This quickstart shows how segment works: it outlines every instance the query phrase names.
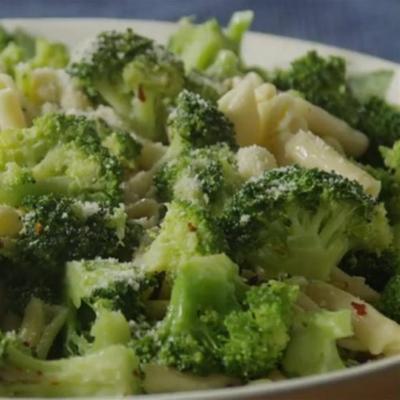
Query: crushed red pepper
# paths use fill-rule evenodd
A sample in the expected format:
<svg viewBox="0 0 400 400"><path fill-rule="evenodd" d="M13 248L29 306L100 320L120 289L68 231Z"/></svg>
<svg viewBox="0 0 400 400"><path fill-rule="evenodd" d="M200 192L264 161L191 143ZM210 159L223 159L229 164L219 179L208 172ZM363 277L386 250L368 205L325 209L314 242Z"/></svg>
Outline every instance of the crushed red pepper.
<svg viewBox="0 0 400 400"><path fill-rule="evenodd" d="M367 315L367 312L366 305L362 303L352 302L351 303L351 304L353 308L358 316L363 316Z"/></svg>

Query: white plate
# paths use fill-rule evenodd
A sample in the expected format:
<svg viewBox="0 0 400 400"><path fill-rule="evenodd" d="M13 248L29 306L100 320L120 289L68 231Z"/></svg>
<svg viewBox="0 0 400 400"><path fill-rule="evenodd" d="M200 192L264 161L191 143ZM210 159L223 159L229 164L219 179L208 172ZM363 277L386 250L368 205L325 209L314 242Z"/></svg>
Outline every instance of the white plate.
<svg viewBox="0 0 400 400"><path fill-rule="evenodd" d="M366 364L343 371L307 378L286 380L281 382L256 384L243 387L177 394L135 396L135 399L154 400L206 400L260 399L271 400L337 400L356 399L371 400L375 399L384 400L400 399L400 356ZM395 77L387 95L388 100L400 104L400 66L392 62L362 54L315 43L272 35L250 32L244 40L243 55L247 64L257 64L268 68L287 65L290 61L311 49L316 49L322 54L336 54L346 58L350 71L367 71L379 69L391 69L395 71ZM174 24L166 22L106 19L85 19L10 19L0 21L8 28L22 27L29 32L65 42L72 46L102 30L132 28L139 33L153 38L164 44L168 36L174 29Z"/></svg>

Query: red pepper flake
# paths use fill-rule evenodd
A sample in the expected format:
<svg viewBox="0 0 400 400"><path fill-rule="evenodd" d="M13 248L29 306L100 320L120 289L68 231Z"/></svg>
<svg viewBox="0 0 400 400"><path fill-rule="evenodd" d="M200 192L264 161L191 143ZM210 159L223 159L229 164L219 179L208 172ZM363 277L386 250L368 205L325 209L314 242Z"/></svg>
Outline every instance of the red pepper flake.
<svg viewBox="0 0 400 400"><path fill-rule="evenodd" d="M193 225L190 221L187 226L188 226L189 231L194 232L198 231L197 230L196 226L194 225Z"/></svg>
<svg viewBox="0 0 400 400"><path fill-rule="evenodd" d="M143 88L142 85L139 85L138 88L138 97L141 102L145 102L146 100L146 96Z"/></svg>
<svg viewBox="0 0 400 400"><path fill-rule="evenodd" d="M43 231L43 225L39 222L37 222L34 227L34 228L36 235L40 235Z"/></svg>
<svg viewBox="0 0 400 400"><path fill-rule="evenodd" d="M363 316L367 315L367 312L366 305L362 303L352 302L351 301L351 305L355 311L358 316Z"/></svg>

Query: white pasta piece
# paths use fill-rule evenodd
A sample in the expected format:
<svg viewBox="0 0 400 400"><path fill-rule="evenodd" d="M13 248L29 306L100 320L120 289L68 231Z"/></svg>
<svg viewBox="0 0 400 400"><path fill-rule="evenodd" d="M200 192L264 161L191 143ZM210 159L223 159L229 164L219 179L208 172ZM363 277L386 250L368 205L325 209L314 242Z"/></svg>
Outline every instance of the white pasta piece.
<svg viewBox="0 0 400 400"><path fill-rule="evenodd" d="M380 296L379 293L374 290L369 286L365 283L365 278L356 276L350 276L339 268L337 267L332 270L330 279L333 284L338 287L368 302L374 302L378 300Z"/></svg>
<svg viewBox="0 0 400 400"><path fill-rule="evenodd" d="M22 109L17 91L8 87L0 89L0 128L3 130L13 128L22 128L26 127L26 121Z"/></svg>
<svg viewBox="0 0 400 400"><path fill-rule="evenodd" d="M221 388L240 384L238 379L222 375L211 375L203 377L181 372L167 367L152 363L144 366L143 370L144 374L144 378L143 387L146 393L157 393L178 392L194 390L204 390L216 388Z"/></svg>
<svg viewBox="0 0 400 400"><path fill-rule="evenodd" d="M69 75L63 70L57 70L61 91L59 102L61 107L64 111L73 110L88 110L90 107L90 103L87 97L76 85Z"/></svg>
<svg viewBox="0 0 400 400"><path fill-rule="evenodd" d="M310 132L300 131L298 133L289 138L285 145L285 156L286 160L306 168L317 168L329 172L333 171L351 180L357 181L364 189L367 193L375 197L379 194L381 186L381 182L375 179L364 170L337 152L334 148L330 146L323 140Z"/></svg>
<svg viewBox="0 0 400 400"><path fill-rule="evenodd" d="M124 183L124 199L125 203L130 204L128 203L136 202L138 199L143 198L147 195L151 188L153 180L153 175L152 171L140 171L136 173Z"/></svg>
<svg viewBox="0 0 400 400"><path fill-rule="evenodd" d="M15 236L19 233L22 228L22 225L20 215L14 208L4 205L0 205L0 237L11 237Z"/></svg>
<svg viewBox="0 0 400 400"><path fill-rule="evenodd" d="M243 147L239 149L236 156L238 165L239 174L246 179L250 179L252 177L260 176L263 172L271 169L277 167L277 163L274 155L265 148L257 145L253 145L251 146Z"/></svg>
<svg viewBox="0 0 400 400"><path fill-rule="evenodd" d="M400 353L400 325L386 317L369 304L357 297L330 284L319 281L313 281L304 287L305 293L321 307L334 311L344 309L349 309L352 314L352 321L355 339L359 342L360 347L367 349L372 355L390 355Z"/></svg>
<svg viewBox="0 0 400 400"><path fill-rule="evenodd" d="M254 144L260 144L262 141L262 132L260 128L260 122L254 90L256 86L256 82L254 82L253 75L249 74L243 79L231 90L227 92L224 96L219 99L218 104L219 109L233 122L236 134L237 143L241 146L246 146Z"/></svg>
<svg viewBox="0 0 400 400"><path fill-rule="evenodd" d="M0 73L0 89L5 88L9 88L15 90L16 90L16 86L14 81L12 77L9 75L4 73Z"/></svg>
<svg viewBox="0 0 400 400"><path fill-rule="evenodd" d="M328 136L336 139L342 146L346 154L355 157L361 156L368 148L369 141L366 135L359 131L352 128L347 123L319 107L314 105L300 97L296 97L297 106L301 115L303 115L307 122L309 130L322 137Z"/></svg>
<svg viewBox="0 0 400 400"><path fill-rule="evenodd" d="M157 164L165 154L168 147L159 142L143 141L142 145L143 145L140 156L139 155L138 161L139 165L142 169L149 170Z"/></svg>

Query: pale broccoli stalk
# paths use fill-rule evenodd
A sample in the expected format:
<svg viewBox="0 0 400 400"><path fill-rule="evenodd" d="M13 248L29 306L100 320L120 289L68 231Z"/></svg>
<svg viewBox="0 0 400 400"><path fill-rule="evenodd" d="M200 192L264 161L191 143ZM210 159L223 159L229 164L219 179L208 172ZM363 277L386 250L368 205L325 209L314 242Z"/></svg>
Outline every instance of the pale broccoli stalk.
<svg viewBox="0 0 400 400"><path fill-rule="evenodd" d="M351 313L349 310L335 311L330 311L323 310L319 311L304 313L301 312L296 314L294 325L292 330L291 337L282 362L284 371L290 376L304 376L333 371L345 368L345 363L341 358L337 349L336 340L351 336L353 332L351 320Z"/></svg>
<svg viewBox="0 0 400 400"><path fill-rule="evenodd" d="M23 347L15 336L0 334L0 395L14 397L70 397L128 395L140 392L140 384L138 366L138 362L132 350L120 345L109 346L103 350L81 357L74 357L48 361L35 358Z"/></svg>
<svg viewBox="0 0 400 400"><path fill-rule="evenodd" d="M389 247L392 240L392 233L383 206L367 195L359 184L335 174L315 169L308 170L293 166L268 171L259 177L244 184L227 205L221 221L233 259L246 268L263 268L267 276L275 276L284 273L318 279L328 279L331 271L350 249L365 249L379 252Z"/></svg>
<svg viewBox="0 0 400 400"><path fill-rule="evenodd" d="M75 59L68 68L69 73L76 78L81 88L97 103L104 103L112 106L119 115L139 134L151 140L165 139L165 122L168 112L168 104L172 102L184 86L184 73L182 63L171 53L147 38L135 34L129 29L123 32L117 32L113 31L100 33L80 59Z"/></svg>
<svg viewBox="0 0 400 400"><path fill-rule="evenodd" d="M195 257L181 264L172 288L171 301L165 318L134 344L142 363L150 362L201 375L220 373L240 378L244 381L265 375L277 365L289 340L289 329L293 306L297 296L298 288L281 282L273 281L254 288L248 288L239 276L237 266L223 254L209 256Z"/></svg>

